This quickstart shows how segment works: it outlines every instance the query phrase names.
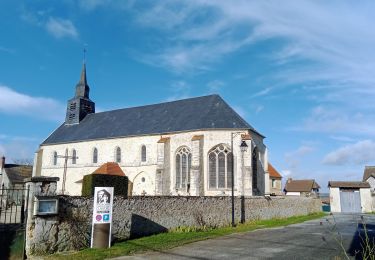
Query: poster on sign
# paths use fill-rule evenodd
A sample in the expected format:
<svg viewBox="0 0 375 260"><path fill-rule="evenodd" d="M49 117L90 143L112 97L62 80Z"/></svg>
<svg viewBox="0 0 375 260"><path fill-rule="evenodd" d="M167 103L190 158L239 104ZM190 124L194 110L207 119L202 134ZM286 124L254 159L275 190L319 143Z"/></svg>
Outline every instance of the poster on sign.
<svg viewBox="0 0 375 260"><path fill-rule="evenodd" d="M112 210L113 202L113 187L95 187L94 195L93 214L92 223L91 246L93 248L106 248L110 247L111 239Z"/></svg>

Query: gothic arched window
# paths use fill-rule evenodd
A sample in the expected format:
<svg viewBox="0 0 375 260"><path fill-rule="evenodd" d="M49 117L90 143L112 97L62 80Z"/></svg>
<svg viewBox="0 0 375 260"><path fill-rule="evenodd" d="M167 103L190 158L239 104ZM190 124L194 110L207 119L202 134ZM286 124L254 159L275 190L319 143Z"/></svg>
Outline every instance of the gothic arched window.
<svg viewBox="0 0 375 260"><path fill-rule="evenodd" d="M141 149L141 160L142 162L146 162L146 157L147 159L146 154L146 147L144 144Z"/></svg>
<svg viewBox="0 0 375 260"><path fill-rule="evenodd" d="M57 165L57 153L58 152L54 151L53 156L53 165Z"/></svg>
<svg viewBox="0 0 375 260"><path fill-rule="evenodd" d="M222 144L215 146L208 154L209 187L211 189L226 189L231 187L232 183L232 164L233 166L232 154L229 148Z"/></svg>
<svg viewBox="0 0 375 260"><path fill-rule="evenodd" d="M176 156L176 188L183 188L188 187L186 186L190 184L190 180L191 160L191 154L190 150L186 147L182 147L177 151Z"/></svg>
<svg viewBox="0 0 375 260"><path fill-rule="evenodd" d="M77 160L76 155L76 151L74 148L72 151L72 164L76 164L76 158Z"/></svg>
<svg viewBox="0 0 375 260"><path fill-rule="evenodd" d="M98 152L97 148L94 148L93 153L93 163L97 163L98 161Z"/></svg>
<svg viewBox="0 0 375 260"><path fill-rule="evenodd" d="M117 147L115 151L115 161L118 163L122 162L121 161L121 148L119 147Z"/></svg>
<svg viewBox="0 0 375 260"><path fill-rule="evenodd" d="M258 150L256 147L253 149L252 156L252 188L254 192L257 188L257 175L258 169L257 171L258 154Z"/></svg>

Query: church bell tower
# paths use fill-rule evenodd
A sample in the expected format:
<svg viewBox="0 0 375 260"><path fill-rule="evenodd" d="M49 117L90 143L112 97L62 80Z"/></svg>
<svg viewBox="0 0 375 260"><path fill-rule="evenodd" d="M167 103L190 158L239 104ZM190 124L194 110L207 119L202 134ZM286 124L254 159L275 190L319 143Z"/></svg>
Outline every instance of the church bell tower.
<svg viewBox="0 0 375 260"><path fill-rule="evenodd" d="M80 79L76 86L75 96L68 101L66 115L65 124L69 125L74 124L78 124L84 119L87 114L95 113L95 103L89 99L89 93L90 89L87 83L86 72L86 65L84 61L83 65Z"/></svg>

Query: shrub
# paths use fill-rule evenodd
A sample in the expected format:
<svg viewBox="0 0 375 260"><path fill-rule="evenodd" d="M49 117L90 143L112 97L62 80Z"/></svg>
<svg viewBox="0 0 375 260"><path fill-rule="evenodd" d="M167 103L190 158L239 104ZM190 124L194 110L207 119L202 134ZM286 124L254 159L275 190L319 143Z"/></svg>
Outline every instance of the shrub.
<svg viewBox="0 0 375 260"><path fill-rule="evenodd" d="M114 187L114 195L118 195L122 196L127 197L128 193L128 178L125 176L108 175L100 174L92 174L88 175L85 175L83 179L82 188L82 196L93 196L94 194L95 187Z"/></svg>

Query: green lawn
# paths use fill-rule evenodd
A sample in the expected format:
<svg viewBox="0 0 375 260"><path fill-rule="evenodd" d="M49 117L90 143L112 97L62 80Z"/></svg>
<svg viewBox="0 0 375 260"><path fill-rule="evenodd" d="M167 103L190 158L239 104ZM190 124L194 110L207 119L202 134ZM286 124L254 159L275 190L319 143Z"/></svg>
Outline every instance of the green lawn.
<svg viewBox="0 0 375 260"><path fill-rule="evenodd" d="M309 220L320 218L326 215L324 212L302 216L298 216L287 218L255 221L242 224L238 224L235 228L229 227L224 227L202 231L192 228L181 228L170 231L169 232L141 238L129 240L122 242L115 243L110 249L85 249L81 251L67 254L55 254L48 257L48 259L61 259L69 257L69 259L102 259L124 255L129 255L149 251L161 251L189 243L234 233L250 231L257 229L284 226L292 224L299 223Z"/></svg>

